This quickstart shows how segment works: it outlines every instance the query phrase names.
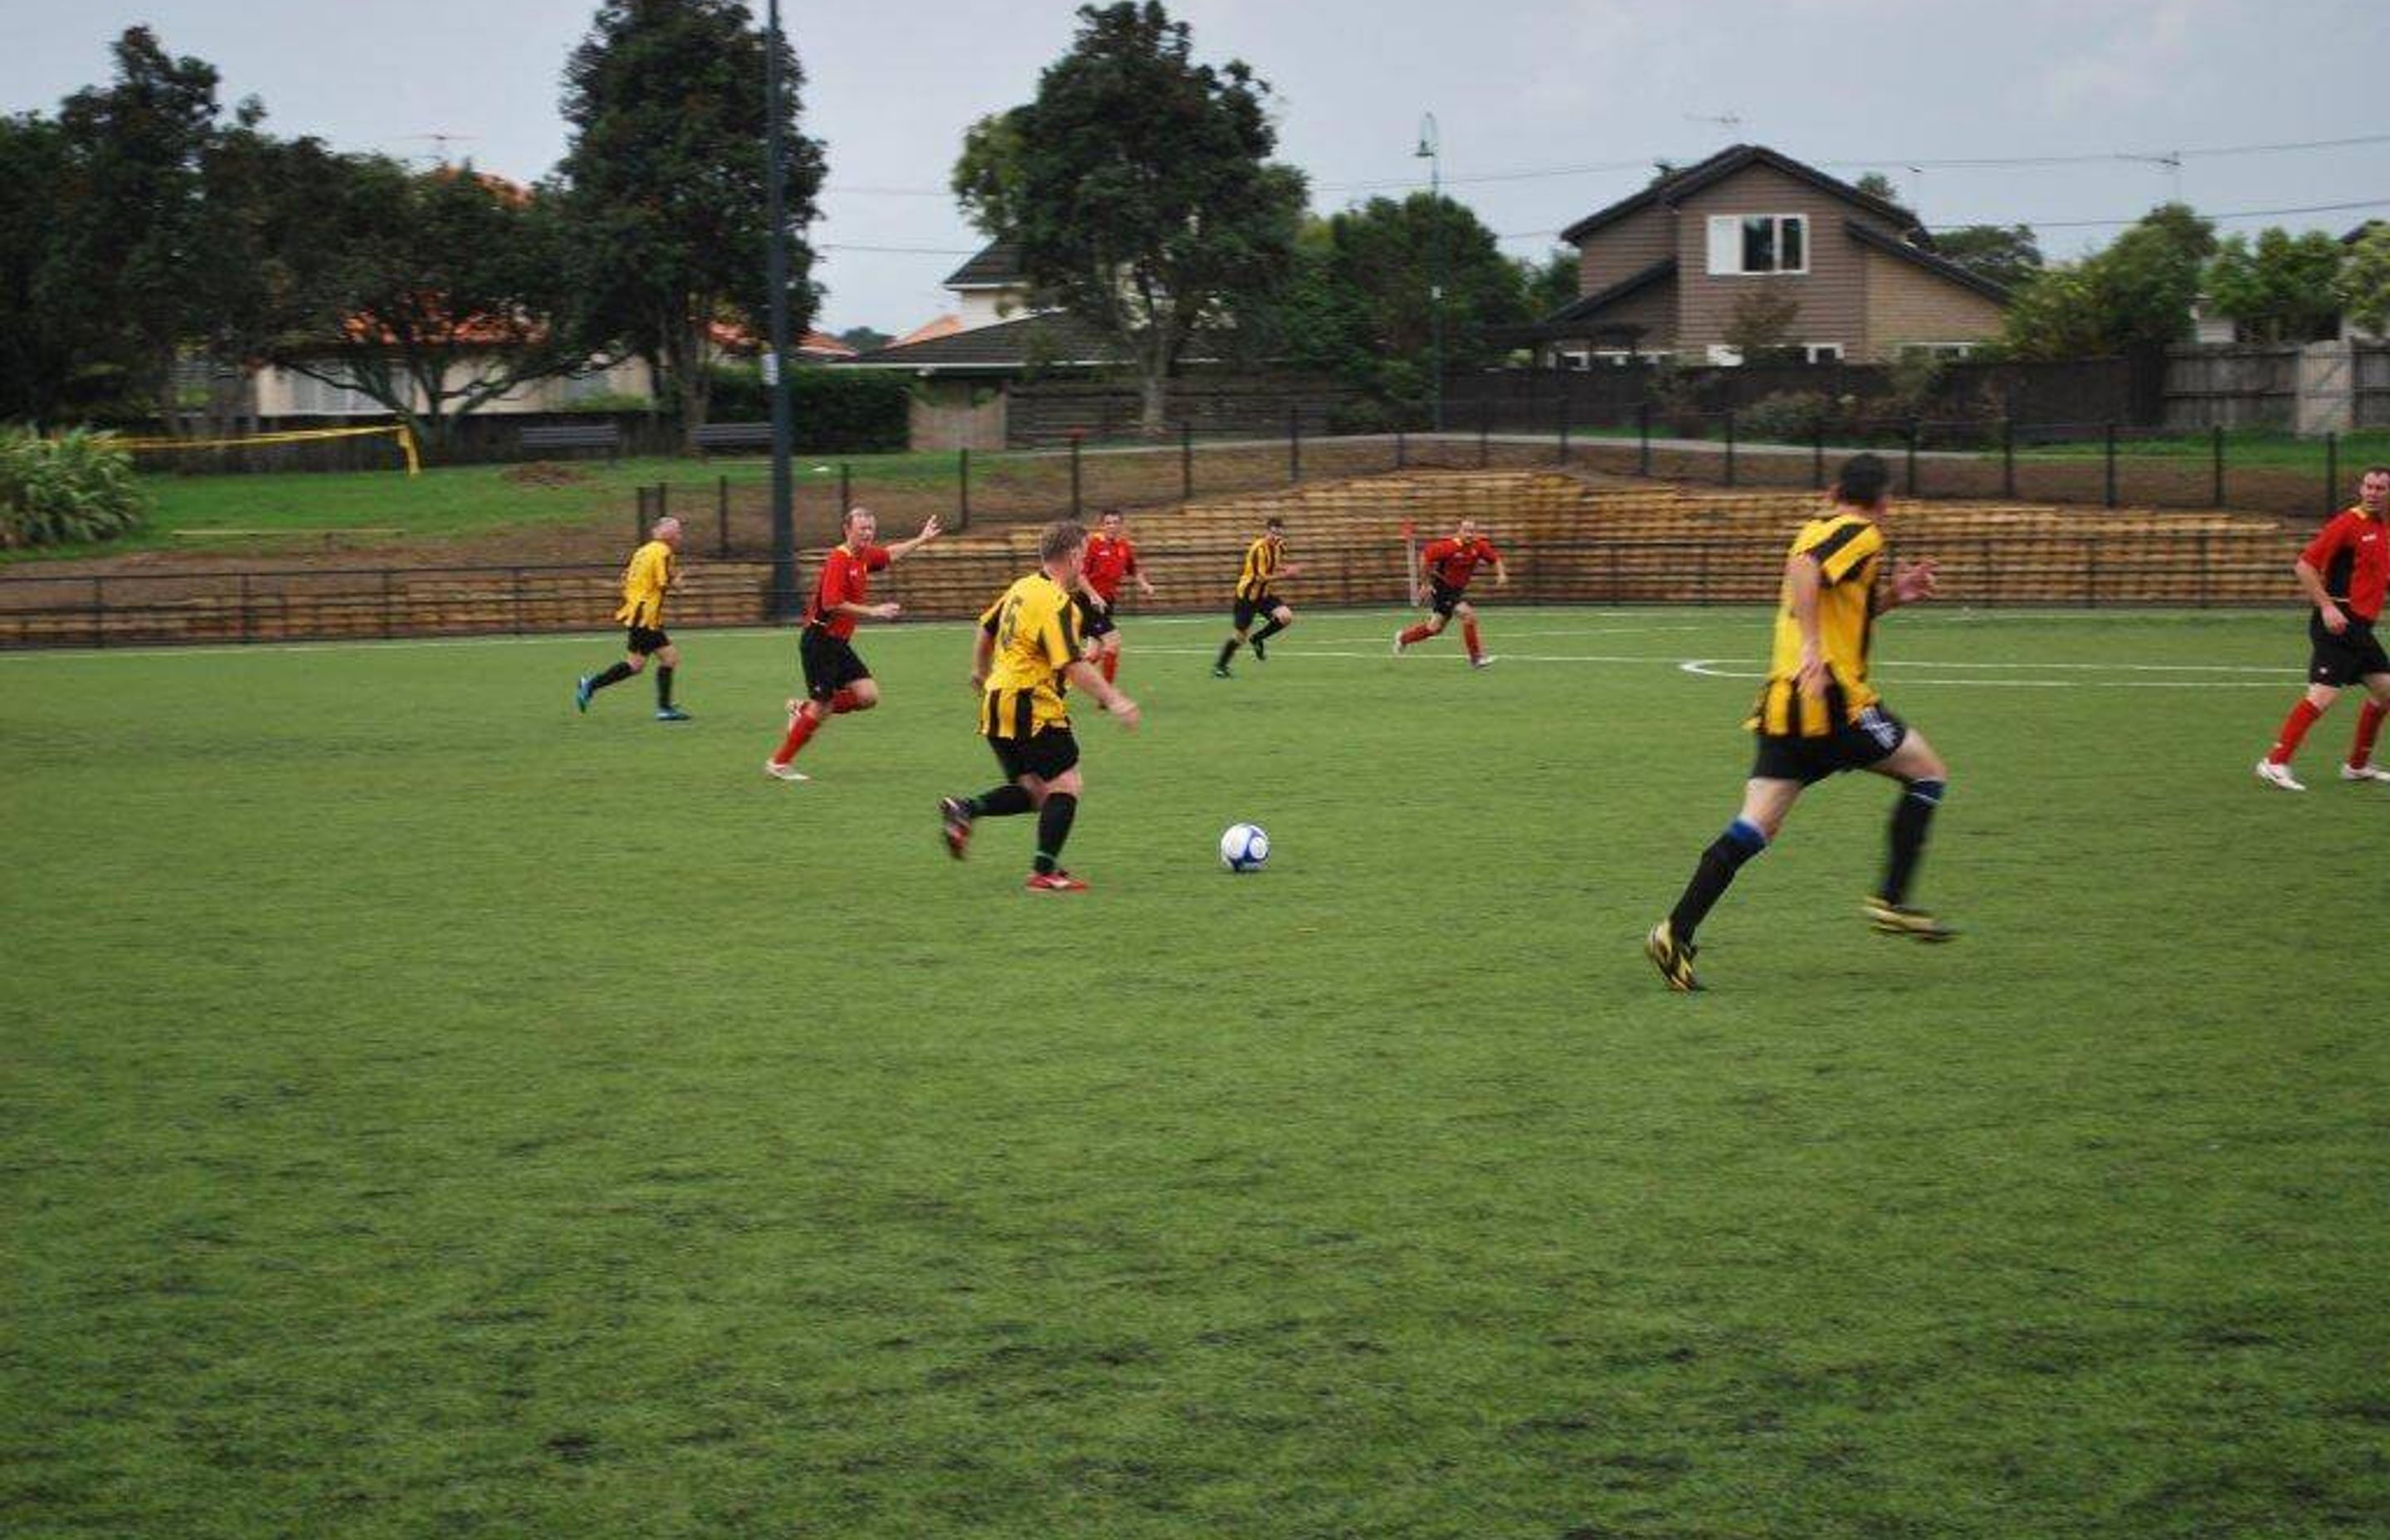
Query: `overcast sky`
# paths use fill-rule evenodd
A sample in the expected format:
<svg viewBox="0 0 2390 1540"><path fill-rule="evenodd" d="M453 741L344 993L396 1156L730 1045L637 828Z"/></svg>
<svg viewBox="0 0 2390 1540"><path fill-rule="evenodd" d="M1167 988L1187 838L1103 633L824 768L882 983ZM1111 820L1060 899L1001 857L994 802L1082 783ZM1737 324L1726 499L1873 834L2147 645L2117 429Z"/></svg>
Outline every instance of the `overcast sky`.
<svg viewBox="0 0 2390 1540"><path fill-rule="evenodd" d="M2075 254L2176 191L2205 212L2371 206L2226 220L2225 228L2345 229L2390 210L2390 141L2266 153L2242 148L2390 135L2382 74L2390 58L2390 5L2372 0L1173 0L1205 60L1243 58L1275 88L1282 158L1308 173L1320 211L1425 183L1428 163L1413 156L1424 112L1439 122L1446 184L1523 256L1549 250L1556 229L1643 185L1652 158L1689 160L1737 141L1763 144L1850 179L1883 169L1929 225L2032 223L2051 255ZM430 157L436 133L485 169L527 181L547 173L565 148L558 104L561 66L595 12L590 0L0 0L0 110L52 110L66 93L108 78L108 43L127 25L150 24L172 51L204 58L222 71L225 101L259 96L279 133L319 135L340 148ZM805 71L805 129L827 141L830 181L817 226L827 327L905 331L948 306L939 282L979 241L943 189L966 124L1033 96L1040 70L1069 46L1075 7L1047 0L787 0L783 12ZM1989 167L1934 163L2030 158L2048 163ZM2178 171L2128 157L2183 152Z"/></svg>

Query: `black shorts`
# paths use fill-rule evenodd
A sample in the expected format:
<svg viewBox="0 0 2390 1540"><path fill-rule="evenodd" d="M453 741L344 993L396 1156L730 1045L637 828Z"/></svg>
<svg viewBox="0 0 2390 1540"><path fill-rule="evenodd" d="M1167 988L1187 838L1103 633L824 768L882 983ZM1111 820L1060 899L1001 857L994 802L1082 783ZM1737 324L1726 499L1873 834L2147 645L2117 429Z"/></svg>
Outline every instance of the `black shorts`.
<svg viewBox="0 0 2390 1540"><path fill-rule="evenodd" d="M1435 578L1430 578L1429 608L1435 614L1447 620L1452 617L1458 605L1464 601L1465 590L1453 587Z"/></svg>
<svg viewBox="0 0 2390 1540"><path fill-rule="evenodd" d="M2390 674L2390 659L2374 632L2373 624L2350 615L2345 630L2336 636L2326 629L2319 613L2311 612L2309 626L2311 645L2309 677L2312 684L2336 687L2355 684L2371 674Z"/></svg>
<svg viewBox="0 0 2390 1540"><path fill-rule="evenodd" d="M990 738L988 741L1009 781L1026 776L1050 781L1073 768L1078 763L1079 750L1069 725L1047 726L1025 738Z"/></svg>
<svg viewBox="0 0 2390 1540"><path fill-rule="evenodd" d="M626 651L633 656L646 657L672 644L666 632L659 628L654 629L633 625L627 630Z"/></svg>
<svg viewBox="0 0 2390 1540"><path fill-rule="evenodd" d="M1894 753L1908 738L1907 725L1878 704L1863 708L1857 722L1845 723L1831 735L1816 738L1758 734L1752 778L1794 780L1806 787L1837 773L1870 768Z"/></svg>
<svg viewBox="0 0 2390 1540"><path fill-rule="evenodd" d="M872 676L848 640L834 635L822 626L805 626L800 636L800 656L809 698L826 703L842 687Z"/></svg>
<svg viewBox="0 0 2390 1540"><path fill-rule="evenodd" d="M1258 616L1272 614L1282 606L1284 601L1273 596L1266 596L1260 598L1249 599L1240 597L1234 601L1233 615L1234 629L1240 632L1247 631Z"/></svg>
<svg viewBox="0 0 2390 1540"><path fill-rule="evenodd" d="M1110 604L1091 602L1083 595L1073 599L1080 613L1082 621L1080 631L1083 639L1094 639L1116 631Z"/></svg>

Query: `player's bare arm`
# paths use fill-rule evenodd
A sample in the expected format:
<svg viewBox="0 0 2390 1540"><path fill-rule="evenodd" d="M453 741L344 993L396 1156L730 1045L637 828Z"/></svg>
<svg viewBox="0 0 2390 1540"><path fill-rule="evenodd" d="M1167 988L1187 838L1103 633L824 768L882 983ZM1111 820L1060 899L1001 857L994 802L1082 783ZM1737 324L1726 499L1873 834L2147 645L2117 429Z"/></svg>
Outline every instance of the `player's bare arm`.
<svg viewBox="0 0 2390 1540"><path fill-rule="evenodd" d="M917 535L908 540L895 543L886 547L892 562L910 553L935 539L943 531L936 516L930 516Z"/></svg>
<svg viewBox="0 0 2390 1540"><path fill-rule="evenodd" d="M1104 678L1100 671L1086 661L1075 661L1063 672L1072 684L1095 698L1108 712L1120 720L1124 726L1132 729L1137 725L1141 713L1136 702Z"/></svg>
<svg viewBox="0 0 2390 1540"><path fill-rule="evenodd" d="M1933 598L1938 596L1938 564L1931 558L1899 565L1887 587L1887 592L1880 606L1881 612Z"/></svg>
<svg viewBox="0 0 2390 1540"><path fill-rule="evenodd" d="M1822 699L1831 679L1824 654L1818 611L1821 574L1819 564L1806 553L1792 558L1787 564L1786 575L1792 610L1801 637L1801 660L1795 679L1803 695Z"/></svg>
<svg viewBox="0 0 2390 1540"><path fill-rule="evenodd" d="M2347 623L2346 616L2330 596L2319 571L2303 558L2294 564L2294 574L2303 592L2319 612L2327 630L2333 635L2345 634Z"/></svg>

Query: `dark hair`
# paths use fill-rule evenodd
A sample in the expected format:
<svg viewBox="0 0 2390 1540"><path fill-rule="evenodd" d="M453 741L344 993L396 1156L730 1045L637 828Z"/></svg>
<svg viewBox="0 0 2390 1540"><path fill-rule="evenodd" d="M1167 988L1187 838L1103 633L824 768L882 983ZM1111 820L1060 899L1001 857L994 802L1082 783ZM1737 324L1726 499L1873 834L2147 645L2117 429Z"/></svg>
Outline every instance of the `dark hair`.
<svg viewBox="0 0 2390 1540"><path fill-rule="evenodd" d="M1266 529L1276 531L1283 529L1285 522L1282 517L1272 516L1266 520Z"/></svg>
<svg viewBox="0 0 2390 1540"><path fill-rule="evenodd" d="M2359 476L2360 481L2364 478L2378 474L2384 475L2390 475L2390 465L2381 464L2373 464L2366 467L2360 471Z"/></svg>
<svg viewBox="0 0 2390 1540"><path fill-rule="evenodd" d="M1084 545L1087 538L1085 528L1074 520L1063 520L1050 524L1042 532L1039 544L1040 559L1046 561L1055 560Z"/></svg>
<svg viewBox="0 0 2390 1540"><path fill-rule="evenodd" d="M1108 507L1099 510L1099 519L1120 518L1124 517L1121 508L1117 507Z"/></svg>
<svg viewBox="0 0 2390 1540"><path fill-rule="evenodd" d="M1861 454L1845 460L1839 469L1833 490L1837 503L1871 507L1882 502L1890 480L1888 466L1881 457L1872 454Z"/></svg>

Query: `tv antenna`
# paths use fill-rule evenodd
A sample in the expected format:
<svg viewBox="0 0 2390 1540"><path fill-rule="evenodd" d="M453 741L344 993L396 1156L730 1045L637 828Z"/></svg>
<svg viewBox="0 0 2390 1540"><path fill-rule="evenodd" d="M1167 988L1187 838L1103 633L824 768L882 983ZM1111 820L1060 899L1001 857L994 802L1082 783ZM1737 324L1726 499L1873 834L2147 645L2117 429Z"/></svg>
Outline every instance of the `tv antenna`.
<svg viewBox="0 0 2390 1540"><path fill-rule="evenodd" d="M427 157L419 155L412 158L430 158L443 167L451 164L449 147L452 143L478 139L479 135L444 132L432 132L401 136L410 141L430 141L433 148Z"/></svg>
<svg viewBox="0 0 2390 1540"><path fill-rule="evenodd" d="M1720 115L1684 114L1685 121L1713 124L1729 131L1739 128L1743 121L1738 113L1731 110Z"/></svg>

